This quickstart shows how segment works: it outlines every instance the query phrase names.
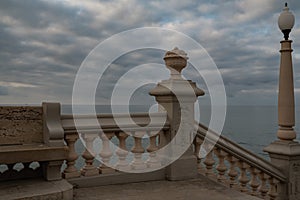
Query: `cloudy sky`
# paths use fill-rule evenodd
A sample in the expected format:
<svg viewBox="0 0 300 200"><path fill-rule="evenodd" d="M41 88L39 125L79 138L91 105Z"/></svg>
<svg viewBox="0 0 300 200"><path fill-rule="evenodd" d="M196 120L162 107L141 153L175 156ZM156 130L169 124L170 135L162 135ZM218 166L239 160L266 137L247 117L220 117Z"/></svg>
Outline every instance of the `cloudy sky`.
<svg viewBox="0 0 300 200"><path fill-rule="evenodd" d="M206 49L220 71L225 85L228 103L234 105L275 105L277 101L277 94L280 42L282 35L277 26L277 18L283 7L285 0L212 0L186 1L180 0L166 1L120 0L113 1L79 0L1 0L0 5L0 104L38 104L44 101L58 101L69 105L72 101L72 92L75 76L84 59L97 45L115 34L135 28L148 27L159 27L179 31L194 39ZM162 63L164 51L160 50L144 50L133 52L116 59L105 73L104 78L100 80L97 92L97 100L99 104L105 102L110 98L114 83L132 66L150 63ZM291 0L287 3L296 16L296 23L291 35L294 50L293 55L296 102L300 102L300 0ZM147 92L152 86L147 85L135 91L137 102L147 102ZM186 69L186 77L195 80L201 88L206 89L203 79L195 77L187 77L193 69ZM113 43L111 49L118 49L121 43ZM151 36L135 40L151 40ZM135 80L127 80L128 85L134 84ZM148 76L156 77L155 71ZM179 45L174 41L173 47Z"/></svg>

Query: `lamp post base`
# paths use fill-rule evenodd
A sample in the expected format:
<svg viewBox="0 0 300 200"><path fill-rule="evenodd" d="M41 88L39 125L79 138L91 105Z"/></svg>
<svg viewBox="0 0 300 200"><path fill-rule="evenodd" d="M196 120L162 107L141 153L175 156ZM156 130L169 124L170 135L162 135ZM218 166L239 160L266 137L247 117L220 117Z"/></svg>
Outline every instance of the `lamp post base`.
<svg viewBox="0 0 300 200"><path fill-rule="evenodd" d="M276 166L286 174L287 180L285 183L279 183L278 193L279 195L278 199L283 200L287 199L292 200L296 200L300 199L300 144L295 141L281 140L277 140L268 146L264 148L264 151L268 153L271 159L271 163Z"/></svg>
<svg viewBox="0 0 300 200"><path fill-rule="evenodd" d="M277 132L277 137L281 140L287 140L291 141L295 139L296 139L296 133L293 128L284 128L280 127L280 128Z"/></svg>

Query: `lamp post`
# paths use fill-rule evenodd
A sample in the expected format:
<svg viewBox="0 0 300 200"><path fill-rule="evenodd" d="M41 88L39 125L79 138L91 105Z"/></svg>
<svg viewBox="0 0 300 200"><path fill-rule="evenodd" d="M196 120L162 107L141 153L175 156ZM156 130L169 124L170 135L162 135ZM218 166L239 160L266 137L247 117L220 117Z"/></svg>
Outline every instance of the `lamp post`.
<svg viewBox="0 0 300 200"><path fill-rule="evenodd" d="M279 127L277 133L278 140L273 142L263 149L269 154L272 163L285 173L287 179L286 182L280 182L277 187L278 197L279 200L296 200L300 199L300 144L294 140L296 137L296 132L294 131L295 119L294 92L292 57L291 40L289 40L289 34L294 25L295 20L293 15L289 10L286 3L282 13L280 15L278 21L278 25L284 36L284 40L281 41L281 47L280 54L281 52L279 79L278 109L278 123Z"/></svg>
<svg viewBox="0 0 300 200"><path fill-rule="evenodd" d="M292 54L291 56L292 51L291 46L292 40L289 40L289 34L294 25L294 20L295 22L294 16L289 10L286 3L282 13L280 15L278 21L278 25L280 29L284 35L284 39L281 43L281 51L280 49L281 57L280 67L279 82L278 107L278 121L279 129L277 133L277 137L282 140L292 140L296 138L296 134L293 128L295 124L295 119L294 96L293 72L292 59Z"/></svg>

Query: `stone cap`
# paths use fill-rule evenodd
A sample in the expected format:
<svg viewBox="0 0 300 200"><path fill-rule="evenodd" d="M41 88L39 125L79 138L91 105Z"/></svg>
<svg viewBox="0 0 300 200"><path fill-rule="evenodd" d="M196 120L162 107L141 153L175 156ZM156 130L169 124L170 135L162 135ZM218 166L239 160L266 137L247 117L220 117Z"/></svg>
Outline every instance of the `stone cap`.
<svg viewBox="0 0 300 200"><path fill-rule="evenodd" d="M193 82L190 80L174 80L170 79L172 80L165 80L157 84L157 86L150 91L149 94L153 96L175 96L175 94L176 92L176 95L185 96L194 96L199 97L197 96L202 96L206 93L203 90L197 87L195 82Z"/></svg>
<svg viewBox="0 0 300 200"><path fill-rule="evenodd" d="M263 151L267 152L270 154L275 154L285 156L300 156L300 145L299 143L295 141L283 140L279 140L275 141L268 146L263 149Z"/></svg>

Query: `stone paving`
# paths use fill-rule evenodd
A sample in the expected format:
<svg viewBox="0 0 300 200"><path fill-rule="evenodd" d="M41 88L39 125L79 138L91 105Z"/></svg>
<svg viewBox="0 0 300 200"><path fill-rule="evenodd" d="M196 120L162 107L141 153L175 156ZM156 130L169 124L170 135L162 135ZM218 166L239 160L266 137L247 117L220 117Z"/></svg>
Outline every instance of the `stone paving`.
<svg viewBox="0 0 300 200"><path fill-rule="evenodd" d="M158 181L135 183L127 184L111 185L95 187L74 189L74 200L97 200L99 199L104 200L162 200L206 200L258 200L258 198L249 195L243 194L235 190L230 189L225 186L219 184L204 177L195 179L184 181Z"/></svg>
<svg viewBox="0 0 300 200"><path fill-rule="evenodd" d="M72 198L72 185L65 180L53 181L46 181L42 179L25 179L23 180L16 180L10 181L0 182L0 200L17 200L15 199L22 200L64 200Z"/></svg>

